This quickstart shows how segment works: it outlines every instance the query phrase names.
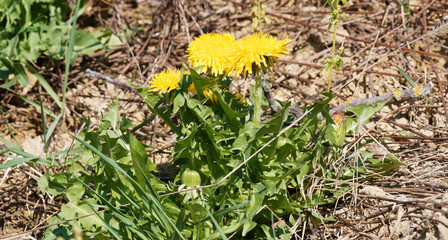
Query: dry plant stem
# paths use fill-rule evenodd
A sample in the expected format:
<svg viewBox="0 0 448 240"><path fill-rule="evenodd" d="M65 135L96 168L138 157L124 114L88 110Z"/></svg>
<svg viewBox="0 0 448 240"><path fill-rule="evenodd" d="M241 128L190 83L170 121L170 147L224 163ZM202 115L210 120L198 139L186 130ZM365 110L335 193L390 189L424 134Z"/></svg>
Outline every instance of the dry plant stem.
<svg viewBox="0 0 448 240"><path fill-rule="evenodd" d="M438 54L430 52L412 49L406 47L394 45L387 44L379 42L375 45L395 49L400 49L407 52L415 52L426 56L430 56L448 59L447 55ZM316 29L321 31L326 32L327 30L318 26L306 23L292 19L289 17L284 16L268 11L267 10L266 14L282 19L286 21L295 23L309 28ZM355 41L371 44L373 43L373 41L354 37L342 34L336 33L337 36L343 37L350 40ZM438 2L435 0L433 0L428 6L418 12L415 16L417 16L428 9L433 3ZM247 8L250 7L246 4L237 2L233 0L230 0L233 4ZM333 33L333 31L329 31L329 33ZM407 23L403 23L403 25ZM397 26L400 27L402 26Z"/></svg>
<svg viewBox="0 0 448 240"><path fill-rule="evenodd" d="M440 79L435 66L432 60L430 60L431 68L432 68L434 73L436 77L437 82L438 82L440 98L441 98L445 114L445 117L448 124L448 111L444 95L443 90L443 85Z"/></svg>
<svg viewBox="0 0 448 240"><path fill-rule="evenodd" d="M336 112L345 112L345 108L348 107L353 107L363 105L367 105L369 104L374 106L379 102L385 101L389 100L387 104L404 101L414 97L415 95L414 90L411 88L408 89L400 91L401 95L400 99L398 100L394 97L394 93L390 93L379 96L364 99L360 100L352 100L350 104L348 105L344 103L344 104L338 107L330 109L330 115ZM433 88L433 85L431 81L430 83L423 85L421 94L418 96L425 96L432 92Z"/></svg>
<svg viewBox="0 0 448 240"><path fill-rule="evenodd" d="M436 77L439 87L439 92L442 102L444 108L445 116L448 124L448 112L444 96L443 91L443 86L441 83L441 81L437 72L437 70L431 58L429 61L432 69ZM423 14L423 20L422 18L423 24L423 28L424 26L423 32L426 37L424 38L426 47L427 50L431 52L431 48L429 47L427 29L427 20L426 11L424 11ZM425 4L426 2L427 1L422 1L422 4ZM437 30L433 32L439 32ZM443 28L445 27L441 27L439 28Z"/></svg>
<svg viewBox="0 0 448 240"><path fill-rule="evenodd" d="M274 99L272 95L269 87L266 83L265 79L263 77L261 80L261 86L263 90L264 94L264 95L270 106L273 112L278 112L281 108L281 107Z"/></svg>
<svg viewBox="0 0 448 240"><path fill-rule="evenodd" d="M332 23L333 25L333 38L332 51L332 55L331 66L328 73L329 77L327 92L330 92L332 80L333 80L333 72L336 63L334 61L336 54L336 43L337 25L339 21L340 20L336 20Z"/></svg>
<svg viewBox="0 0 448 240"><path fill-rule="evenodd" d="M430 52L412 49L406 47L381 43L377 42L377 46L380 46L395 49L400 49L407 52L414 52L427 56L440 57L438 58L448 59L447 55L438 54ZM326 32L326 29L320 27L315 25L309 24L289 18L289 17L282 16L268 11L266 14L269 15L291 22L307 27L315 29ZM353 37L347 35L336 33L338 34L335 35L340 36L353 41L363 42L364 43L371 44L374 42L369 40ZM232 0L229 0L233 3L244 7L249 7L245 4L239 3ZM420 10L420 12L415 15L419 15L422 11L426 11L427 8ZM432 1L430 5L437 1ZM331 31L329 31L329 33L334 33Z"/></svg>
<svg viewBox="0 0 448 240"><path fill-rule="evenodd" d="M351 72L361 72L377 74L381 75L397 77L397 78L401 78L404 77L400 74L391 73L374 70L370 70L368 69L366 70L365 71L363 67L353 68L347 67L345 67L341 70ZM286 63L301 65L320 69L324 68L324 65L320 64L302 61L279 59L279 62ZM279 72L286 75L297 78L302 81L304 81L308 83L315 83L311 80L302 78L299 78L297 74L288 73L288 72L280 70L281 69L275 69L276 72Z"/></svg>
<svg viewBox="0 0 448 240"><path fill-rule="evenodd" d="M153 27L149 33L149 37L148 35L147 38L145 42L138 52L136 56L135 55L135 59L139 58L148 45L155 31ZM133 63L134 62L130 62L124 67L120 73L120 75L122 75L126 73L129 68L130 68Z"/></svg>
<svg viewBox="0 0 448 240"><path fill-rule="evenodd" d="M403 106L394 110L390 112L385 116L375 123L375 125L370 128L366 130L366 132L370 132L372 130L377 126L383 121L391 115L396 112L406 108L414 108L418 107L431 108L438 108L442 106L436 105L410 105L408 106ZM364 137L364 135L359 136L356 140L352 141L353 143L358 141L359 139Z"/></svg>
<svg viewBox="0 0 448 240"><path fill-rule="evenodd" d="M389 93L384 95L358 100L352 100L350 104L343 103L343 105L333 108L329 111L330 115L336 112L345 112L347 107L353 107L363 105L367 105L369 104L375 106L379 102L388 101L387 104L398 102L398 100L393 97L394 93ZM272 110L272 111L276 112L280 110L277 102L273 98L269 88L263 80L262 83L262 87L265 96ZM400 91L401 95L399 102L405 101L409 99L414 97L414 92L412 88ZM422 92L420 96L424 96L432 92L433 88L432 81L430 83L422 86ZM305 111L296 107L291 106L289 110L293 114L300 118Z"/></svg>
<svg viewBox="0 0 448 240"><path fill-rule="evenodd" d="M131 91L135 93L137 93L137 92L134 88L130 87L127 83L120 82L115 80L108 76L92 70L88 68L85 72L85 77L101 79L107 82L111 83L117 87L123 89Z"/></svg>

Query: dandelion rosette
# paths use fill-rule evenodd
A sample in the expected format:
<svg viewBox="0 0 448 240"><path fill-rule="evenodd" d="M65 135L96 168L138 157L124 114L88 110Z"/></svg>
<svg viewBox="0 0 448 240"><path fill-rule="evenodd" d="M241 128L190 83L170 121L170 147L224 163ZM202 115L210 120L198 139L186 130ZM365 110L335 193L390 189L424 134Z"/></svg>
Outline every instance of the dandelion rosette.
<svg viewBox="0 0 448 240"><path fill-rule="evenodd" d="M177 88L178 85L181 78L181 72L178 70L165 70L155 75L150 82L150 84L149 91L154 92L159 92L166 93L171 91Z"/></svg>
<svg viewBox="0 0 448 240"><path fill-rule="evenodd" d="M245 78L247 73L252 74L257 72L260 70L268 69L278 61L277 58L289 53L286 47L293 41L288 39L278 40L273 36L266 34L255 33L242 38L236 41L236 49L234 57L236 63L235 70L235 74L238 75L243 72Z"/></svg>
<svg viewBox="0 0 448 240"><path fill-rule="evenodd" d="M210 33L199 36L191 42L187 50L188 60L193 66L199 66L203 65L207 67L200 70L201 73L205 72L209 72L215 76L218 76L223 74L228 75L232 72L234 68L232 62L232 56L234 55L235 47L235 37L228 33L224 34L220 33Z"/></svg>

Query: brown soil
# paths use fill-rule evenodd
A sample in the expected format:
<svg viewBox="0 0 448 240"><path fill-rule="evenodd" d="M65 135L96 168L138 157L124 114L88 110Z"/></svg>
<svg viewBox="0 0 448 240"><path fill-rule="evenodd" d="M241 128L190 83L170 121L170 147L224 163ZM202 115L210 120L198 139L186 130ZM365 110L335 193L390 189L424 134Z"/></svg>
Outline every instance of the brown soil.
<svg viewBox="0 0 448 240"><path fill-rule="evenodd" d="M447 83L448 22L440 29L448 12L448 4L442 1L410 1L410 20L397 1L369 1L351 0L342 8L349 18L338 29L337 45L344 44L344 70L336 72L332 90L338 97L332 103L336 106L347 100L366 98L408 88L410 84L398 73L397 66L403 69L417 84L434 83L434 91L424 99L419 98L386 107L372 120L373 125L384 116L388 116L369 133L375 138L390 137L369 146L369 150L382 154L392 153L407 166L401 167L390 176L359 184L357 190L347 195L336 204L318 209L324 214L332 214L338 221L305 229L297 228L296 239L373 239L448 239L448 168L446 87ZM83 77L87 68L100 72L122 82L128 80L136 85L145 85L157 72L166 68L181 67L186 60L185 51L190 41L202 33L213 32L230 32L240 37L252 33L250 1L172 1L114 0L109 3L105 1L90 1L78 25L83 28L103 30L107 27L120 33L124 28L137 29L124 46L78 58L71 69L67 99L68 108L62 125L58 128L49 148L53 152L71 147L72 140L63 130L75 133L83 128L80 117L90 117L95 125L109 104L119 97L121 110L136 126L151 115L142 100L133 93L101 80ZM329 12L323 1L271 0L262 2L268 6L269 25L264 25L263 31L281 38L288 37L294 41L290 44L291 54L281 59L269 81L275 98L303 106L309 105L326 90L328 80L323 71L324 60L331 55L332 34L327 31ZM30 236L42 238L42 230L30 233L26 231L46 224L47 220L58 211L62 201L41 193L34 178L46 172L46 168L24 165L0 171L0 240L14 233L24 233L22 237ZM40 111L22 101L17 95L1 90L1 105L6 116L1 121L0 130L6 139L14 142L5 123L5 119L24 150L39 156L44 156ZM156 120L135 133L141 140L155 148L151 156L157 164L166 163L176 137L169 134L160 120ZM53 88L61 92L64 62L55 63L43 57L37 67ZM34 100L38 99L38 85L30 85L27 89L16 86L15 90ZM251 81L239 79L234 82L233 88L247 95ZM59 111L48 96L44 94L45 106L55 112ZM0 155L0 164L11 159ZM438 105L431 108L424 105Z"/></svg>

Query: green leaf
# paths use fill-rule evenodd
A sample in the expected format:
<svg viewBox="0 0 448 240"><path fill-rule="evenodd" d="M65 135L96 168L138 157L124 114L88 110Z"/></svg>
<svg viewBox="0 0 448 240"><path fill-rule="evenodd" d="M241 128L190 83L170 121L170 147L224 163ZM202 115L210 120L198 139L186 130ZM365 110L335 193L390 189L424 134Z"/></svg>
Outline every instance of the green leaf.
<svg viewBox="0 0 448 240"><path fill-rule="evenodd" d="M120 119L119 106L118 100L115 101L115 102L108 104L110 110L105 114L103 119L109 121L111 124L112 129L116 130Z"/></svg>
<svg viewBox="0 0 448 240"><path fill-rule="evenodd" d="M89 206L95 214L96 215L98 219L100 219L106 228L115 238L115 239L119 240L123 239L121 237L113 227L104 220L103 219L91 205L89 205Z"/></svg>
<svg viewBox="0 0 448 240"><path fill-rule="evenodd" d="M209 216L211 219L213 223L213 224L216 228L220 235L222 239L226 240L228 239L221 228L216 220L210 212L207 207L204 207L209 215Z"/></svg>
<svg viewBox="0 0 448 240"><path fill-rule="evenodd" d="M232 109L224 99L217 87L215 88L213 88L213 92L217 97L218 101L224 112L229 119L233 126L235 131L238 131L242 126L242 125L238 118L240 118L244 116L245 115L239 114Z"/></svg>
<svg viewBox="0 0 448 240"><path fill-rule="evenodd" d="M416 87L417 85L415 83L405 71L399 67L397 67L397 68L400 73L412 87Z"/></svg>
<svg viewBox="0 0 448 240"><path fill-rule="evenodd" d="M247 235L246 234L257 226L257 223L253 221L247 220L245 223L244 221L242 235L243 237Z"/></svg>
<svg viewBox="0 0 448 240"><path fill-rule="evenodd" d="M332 216L324 217L319 213L313 210L311 210L311 215L314 221L314 224L319 224L330 221L335 221L337 220L333 217Z"/></svg>
<svg viewBox="0 0 448 240"><path fill-rule="evenodd" d="M20 63L15 62L13 66L15 74L15 75L14 79L18 81L22 86L27 86L29 81L28 76L23 65Z"/></svg>
<svg viewBox="0 0 448 240"><path fill-rule="evenodd" d="M129 175L112 159L108 157L93 146L85 141L74 135L66 131L66 132L78 141L100 157L100 158L104 160L113 167L124 175L129 177Z"/></svg>
<svg viewBox="0 0 448 240"><path fill-rule="evenodd" d="M289 101L285 106L273 116L265 123L263 124L262 128L259 129L254 137L255 138L250 140L251 143L254 139L259 139L263 137L268 134L271 136L269 140L274 137L275 137L279 134L283 127L283 125L288 116L290 103ZM276 148L279 138L277 138L267 147L265 148L265 152L268 152L268 159L272 159L275 155L277 149Z"/></svg>
<svg viewBox="0 0 448 240"><path fill-rule="evenodd" d="M236 210L244 208L249 202L250 201L243 201L245 202L241 202L233 206L225 208L214 213L213 216L216 218L220 217L232 212L236 211ZM208 216L200 220L200 222L204 222L208 220L210 217ZM194 224L196 224L195 222Z"/></svg>
<svg viewBox="0 0 448 240"><path fill-rule="evenodd" d="M255 192L251 192L253 193L249 196L249 203L246 210L246 218L250 219L251 218L261 209L264 197L261 193L260 195L256 190Z"/></svg>
<svg viewBox="0 0 448 240"><path fill-rule="evenodd" d="M78 204L80 199L81 199L85 191L85 189L79 181L68 188L65 192L66 196L69 200L70 202L74 204Z"/></svg>
<svg viewBox="0 0 448 240"><path fill-rule="evenodd" d="M105 47L94 35L81 30L77 30L76 33L74 41L73 51L77 53L78 54L89 54L101 49L104 49Z"/></svg>
<svg viewBox="0 0 448 240"><path fill-rule="evenodd" d="M41 158L20 150L19 146L15 145L13 145L13 146L5 148L0 151L0 155L3 155L9 152L12 152L23 157L23 158L18 157L14 156L8 156L13 159L8 161L7 162L0 165L0 170L3 170L8 168L13 167L26 163L36 163L46 165L51 165L52 162L46 159Z"/></svg>
<svg viewBox="0 0 448 240"><path fill-rule="evenodd" d="M138 141L134 136L130 135L129 138L129 145L132 158L132 160L138 181L144 190L146 188L146 184L145 179L150 179L149 173L152 171L157 172L158 170L156 166L153 162L149 160L144 147L143 148L143 144Z"/></svg>
<svg viewBox="0 0 448 240"><path fill-rule="evenodd" d="M191 77L196 89L198 94L201 96L203 96L203 91L206 89L211 87L217 83L216 79L212 79L203 77L198 74L194 69L190 68L189 67Z"/></svg>
<svg viewBox="0 0 448 240"><path fill-rule="evenodd" d="M128 229L134 234L138 236L142 239L146 239L149 237L145 236L144 232L139 229L132 219L127 216L118 208L114 206L111 202L106 199L100 194L94 190L92 189L85 183L78 178L76 177L82 184L99 198L112 212L114 217L115 217L119 220L121 224L125 225L127 229ZM115 231L115 229L111 226L110 225L105 227L110 231L116 232ZM100 216L96 214L103 223L105 223L104 216ZM91 206L92 211L96 212ZM130 202L134 205L135 205L135 202ZM116 233L112 233L113 235Z"/></svg>
<svg viewBox="0 0 448 240"><path fill-rule="evenodd" d="M8 69L13 70L14 70L14 66L13 68L14 63L10 60L9 59L4 57L0 57L0 60Z"/></svg>
<svg viewBox="0 0 448 240"><path fill-rule="evenodd" d="M45 192L49 185L47 176L46 175L42 175L42 176L36 179L35 179L38 184L38 186L44 196L45 194Z"/></svg>
<svg viewBox="0 0 448 240"><path fill-rule="evenodd" d="M135 86L135 88L144 100L146 101L147 105L151 112L155 113L158 115L170 126L171 130L179 135L181 135L180 128L176 126L176 124L172 122L170 118L172 113L172 112L171 108L167 107L161 107L161 105L164 101L165 99L160 95L158 93L150 92L148 87L144 88L138 87Z"/></svg>
<svg viewBox="0 0 448 240"><path fill-rule="evenodd" d="M377 106L368 105L364 105L352 107L346 107L346 110L353 112L357 117L357 121L350 121L351 126L350 124L349 126L349 121L347 121L347 131L357 131L357 128L359 124L363 125L367 124L371 117L386 105L387 101L383 101L385 102L377 102Z"/></svg>
<svg viewBox="0 0 448 240"><path fill-rule="evenodd" d="M90 199L85 201L80 206L70 202L65 205L61 207L61 212L60 210L59 216L65 219L66 220L74 218L79 216L83 216L87 215L94 214L97 210L91 208L88 204L95 204L96 202L94 199ZM99 227L104 227L104 223L94 215L90 216L79 219L84 229L86 229L92 231Z"/></svg>
<svg viewBox="0 0 448 240"><path fill-rule="evenodd" d="M177 113L181 107L183 107L185 103L185 99L181 93L177 93L175 96L173 103L173 113Z"/></svg>
<svg viewBox="0 0 448 240"><path fill-rule="evenodd" d="M127 119L125 115L124 116L123 114L122 119L120 123L120 131L122 131L122 132L129 128L132 128L133 126L132 122Z"/></svg>
<svg viewBox="0 0 448 240"><path fill-rule="evenodd" d="M404 164L398 161L394 155L390 154L389 153L385 159L378 159L377 163L369 164L368 167L375 172L378 173L385 175L390 173L390 171L397 168L401 166L405 166L407 164ZM369 161L373 162L370 158Z"/></svg>
<svg viewBox="0 0 448 240"><path fill-rule="evenodd" d="M56 127L63 115L64 114L61 114L57 116L55 120L51 123L47 131L45 138L47 141L48 142L52 135Z"/></svg>

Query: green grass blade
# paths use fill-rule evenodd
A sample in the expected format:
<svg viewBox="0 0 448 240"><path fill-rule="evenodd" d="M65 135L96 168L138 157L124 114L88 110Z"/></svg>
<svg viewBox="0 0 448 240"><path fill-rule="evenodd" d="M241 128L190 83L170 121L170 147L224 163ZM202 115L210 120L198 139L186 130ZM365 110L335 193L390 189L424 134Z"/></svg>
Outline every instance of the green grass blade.
<svg viewBox="0 0 448 240"><path fill-rule="evenodd" d="M18 145L20 145L10 127L9 123L6 118L2 107L0 105L0 110L2 114L3 118L4 119L9 132L16 143ZM14 144L13 144L9 141L2 137L0 137L0 140L6 144L11 147L12 146L14 146Z"/></svg>
<svg viewBox="0 0 448 240"><path fill-rule="evenodd" d="M412 87L416 87L416 84L415 83L406 72L399 67L397 67L400 73Z"/></svg>
<svg viewBox="0 0 448 240"><path fill-rule="evenodd" d="M84 148L85 147L75 147L77 148L72 148L67 150L61 151L59 151L52 154L54 155L65 155L72 154L81 153Z"/></svg>
<svg viewBox="0 0 448 240"><path fill-rule="evenodd" d="M199 232L200 234L201 225L202 221L201 220L197 223L197 235L196 240L200 240L200 236ZM200 219L202 218L203 209L201 207L200 215Z"/></svg>
<svg viewBox="0 0 448 240"><path fill-rule="evenodd" d="M46 132L47 132L45 118L44 110L41 95L41 91L39 87L38 89L39 103L41 112L42 124L43 134L44 138L45 152L46 156L48 156L48 148Z"/></svg>
<svg viewBox="0 0 448 240"><path fill-rule="evenodd" d="M8 147L15 145L13 143L4 138L0 136L0 141L4 143L8 146L10 146Z"/></svg>
<svg viewBox="0 0 448 240"><path fill-rule="evenodd" d="M399 3L404 9L407 14L407 15L408 20L410 15L409 0L408 2L408 6L407 6L400 0L398 0Z"/></svg>
<svg viewBox="0 0 448 240"><path fill-rule="evenodd" d="M56 127L63 115L64 114L61 114L57 116L57 117L50 125L45 136L46 142L50 139Z"/></svg>
<svg viewBox="0 0 448 240"><path fill-rule="evenodd" d="M113 167L118 171L125 175L130 181L141 198L142 198L142 202L146 204L147 209L155 213L154 217L158 218L167 231L170 227L174 229L181 239L185 239L177 228L174 223L170 221L168 217L164 211L162 206L158 198L158 196L152 188L149 182L149 179L147 179L148 183L148 188L151 189L150 194L149 194L131 177L112 159L108 157L102 153L97 149L88 143L81 139L66 131L70 135L89 149ZM155 208L151 206L154 204Z"/></svg>
<svg viewBox="0 0 448 240"><path fill-rule="evenodd" d="M158 114L152 113L149 119L146 120L137 126L135 127L131 130L130 129L130 133L132 133L140 129L144 126L145 126L149 123L152 122L157 115Z"/></svg>
<svg viewBox="0 0 448 240"><path fill-rule="evenodd" d="M108 201L100 194L91 188L89 186L76 176L74 177L83 184L86 188L87 189L92 192L100 199L101 199L104 204L109 207L109 209L113 212L115 217L123 224L127 226L127 228L137 235L142 239L148 239L148 236L145 236L145 233L139 229L137 225L125 215L116 207ZM116 231L113 228L109 229L108 227L108 230ZM101 220L101 221L105 222L104 221L100 216L98 216Z"/></svg>
<svg viewBox="0 0 448 240"><path fill-rule="evenodd" d="M178 235L181 239L185 239L180 231L173 222L169 219L164 210L162 205L159 200L158 195L152 187L150 181L144 173L144 178L146 182L146 186L148 187L149 193L142 188L135 180L131 181L132 184L142 200L142 202L146 204L147 209L150 211L155 212L155 215L163 225L166 230L170 229L174 229L174 230ZM137 170L142 171L141 165L137 164ZM151 205L155 205L155 208L152 208Z"/></svg>
<svg viewBox="0 0 448 240"><path fill-rule="evenodd" d="M31 105L37 109L40 109L40 105L30 100L24 96L22 96L18 93L13 90L8 88L7 90L17 95L24 101ZM50 116L54 118L58 117L55 115L57 114L52 113L52 112L45 108L44 107L44 112Z"/></svg>
<svg viewBox="0 0 448 240"><path fill-rule="evenodd" d="M34 67L28 63L26 65L32 72L36 77L40 84L45 90L52 98L59 108L62 108L62 105L60 100L59 99L57 94L45 79L42 75L40 75Z"/></svg>
<svg viewBox="0 0 448 240"><path fill-rule="evenodd" d="M0 165L0 170L3 170L8 168L15 167L22 164L29 162L37 158L18 158L10 160L5 163Z"/></svg>
<svg viewBox="0 0 448 240"><path fill-rule="evenodd" d="M129 178L132 179L114 160L108 157L101 152L93 146L88 143L85 141L72 134L67 131L64 131L67 133L75 139L81 143L93 152L99 156L100 156L100 158L104 160L113 167L120 172Z"/></svg>
<svg viewBox="0 0 448 240"><path fill-rule="evenodd" d="M64 112L66 97L66 95L68 80L69 71L72 59L75 38L76 28L77 18L78 20L80 6L82 1L76 1L76 7L75 5L74 15L72 19L72 24L70 29L68 46L66 54L64 84L63 88L62 105L62 113Z"/></svg>
<svg viewBox="0 0 448 240"><path fill-rule="evenodd" d="M231 207L220 210L215 212L214 215L216 217L222 216L229 213L245 207L249 202L250 201L246 201L239 203ZM210 217L208 216L203 219L199 220L199 222L203 221L207 221Z"/></svg>
<svg viewBox="0 0 448 240"><path fill-rule="evenodd" d="M115 229L106 222L103 219L94 209L89 203L89 206L98 218L102 221L104 225L107 229L115 238L116 239L120 240L122 239L120 235L115 231Z"/></svg>
<svg viewBox="0 0 448 240"><path fill-rule="evenodd" d="M27 163L36 163L44 165L50 165L51 163L50 161L37 157L18 157L5 155L11 158L13 159L11 160L10 160L5 163L0 165L0 171L11 167L15 167L22 164ZM0 155L2 155L2 153L5 149L0 152Z"/></svg>
<svg viewBox="0 0 448 240"><path fill-rule="evenodd" d="M210 212L206 206L204 206L204 207L209 215L210 217L210 218L217 229L217 230L219 233L222 239L228 240L228 239L221 228L220 227L218 223L211 213Z"/></svg>

